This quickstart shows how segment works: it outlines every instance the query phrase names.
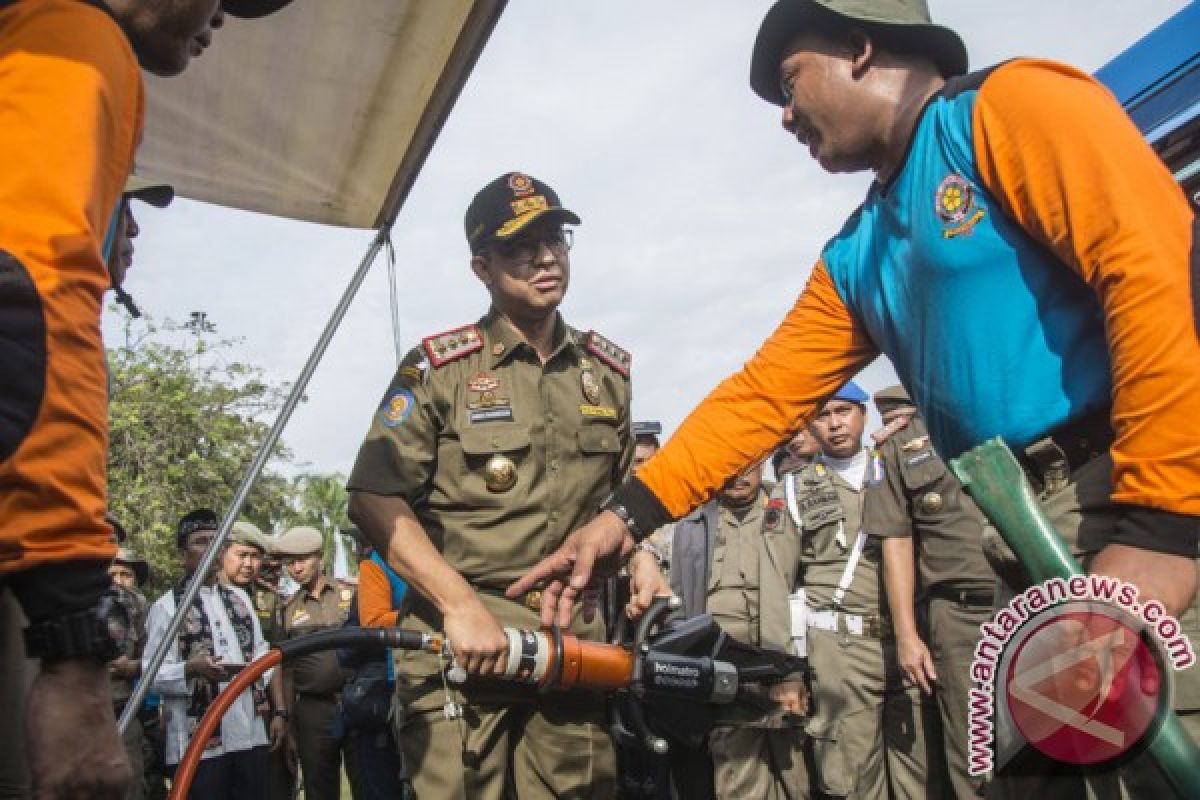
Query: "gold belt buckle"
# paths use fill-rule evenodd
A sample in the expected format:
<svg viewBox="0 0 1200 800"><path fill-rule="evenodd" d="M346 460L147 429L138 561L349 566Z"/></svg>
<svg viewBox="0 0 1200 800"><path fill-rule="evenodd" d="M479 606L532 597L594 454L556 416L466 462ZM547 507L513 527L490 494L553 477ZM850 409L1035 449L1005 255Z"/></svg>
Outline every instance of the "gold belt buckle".
<svg viewBox="0 0 1200 800"><path fill-rule="evenodd" d="M524 605L530 610L534 612L540 612L542 605L542 592L539 590L534 590L524 594Z"/></svg>

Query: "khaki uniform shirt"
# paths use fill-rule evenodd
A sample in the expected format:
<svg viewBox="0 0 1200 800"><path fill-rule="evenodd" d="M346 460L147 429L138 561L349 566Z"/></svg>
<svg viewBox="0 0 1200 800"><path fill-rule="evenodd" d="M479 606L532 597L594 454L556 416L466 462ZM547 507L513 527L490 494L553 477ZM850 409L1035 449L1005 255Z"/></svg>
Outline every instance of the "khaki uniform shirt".
<svg viewBox="0 0 1200 800"><path fill-rule="evenodd" d="M265 639L271 646L275 646L282 638L283 609L285 604L282 594L276 590L264 585L256 583L251 587L250 594Z"/></svg>
<svg viewBox="0 0 1200 800"><path fill-rule="evenodd" d="M405 357L371 426L348 481L349 490L405 498L443 558L480 591L481 600L504 626L540 628L534 597L523 604L501 597L506 586L559 546L567 534L594 518L601 502L629 474L635 445L630 430L629 355L601 337L572 329L558 318L552 352L545 361L494 308L474 325L429 338ZM414 595L411 611L401 624L421 630L441 631L441 617L425 599ZM418 655L397 653L397 671L434 676L438 665ZM590 639L604 638L600 616L586 625L577 614L571 630Z"/></svg>
<svg viewBox="0 0 1200 800"><path fill-rule="evenodd" d="M314 595L302 587L297 589L285 605L282 614L282 639L288 640L320 631L342 627L346 620L353 597L353 589L323 577ZM340 691L350 674L339 666L335 650L327 650L302 656L291 660L290 667L294 688L298 693L313 694L331 694Z"/></svg>
<svg viewBox="0 0 1200 800"><path fill-rule="evenodd" d="M862 526L862 491L854 488L819 460L785 477L784 483L794 481L799 526L790 512L783 515L784 526L799 535L804 587L809 607L818 610L834 609L834 596ZM839 610L852 614L880 614L883 601L880 542L873 537L868 537Z"/></svg>
<svg viewBox="0 0 1200 800"><path fill-rule="evenodd" d="M982 552L982 535L986 523L981 513L933 448L922 419L914 417L907 426L885 441L878 451L883 470L878 480L867 483L864 505L864 525L871 534L883 537L915 537L921 589L927 589L939 585L957 590L992 591L996 579Z"/></svg>
<svg viewBox="0 0 1200 800"><path fill-rule="evenodd" d="M741 515L724 506L718 506L717 516L718 522L713 548L713 554L706 605L708 611L724 631L734 638L752 644L759 644L759 611L760 561L762 550L763 507L767 499L764 493Z"/></svg>
<svg viewBox="0 0 1200 800"><path fill-rule="evenodd" d="M125 636L119 646L120 654L133 659L140 659L145 645L145 626L149 605L145 597L138 591L114 585L112 589L117 603L124 609L129 621L129 627ZM114 703L124 703L132 694L134 682L123 678L110 677L111 696Z"/></svg>

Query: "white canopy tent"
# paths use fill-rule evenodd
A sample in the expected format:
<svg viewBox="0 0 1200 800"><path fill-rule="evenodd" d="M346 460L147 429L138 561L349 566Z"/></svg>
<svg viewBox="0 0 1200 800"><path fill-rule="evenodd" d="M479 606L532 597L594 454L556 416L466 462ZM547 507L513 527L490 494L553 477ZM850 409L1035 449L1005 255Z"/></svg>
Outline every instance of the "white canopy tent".
<svg viewBox="0 0 1200 800"><path fill-rule="evenodd" d="M281 11L263 20L227 19L208 52L196 60L183 76L167 79L149 77L145 139L138 156L138 172L170 182L183 197L301 220L360 228L386 228L394 218L504 6L504 0L295 0Z"/></svg>
<svg viewBox="0 0 1200 800"><path fill-rule="evenodd" d="M216 204L302 220L378 231L327 323L224 516L219 530L178 605L189 608L221 549L255 481L265 465L378 252L388 242L390 229L465 81L504 8L506 0L294 0L287 8L263 20L227 19L211 49L182 76L166 80L148 77L147 126L137 165L138 174L171 183L179 195ZM175 639L185 614L176 615L121 716L119 727L124 732Z"/></svg>

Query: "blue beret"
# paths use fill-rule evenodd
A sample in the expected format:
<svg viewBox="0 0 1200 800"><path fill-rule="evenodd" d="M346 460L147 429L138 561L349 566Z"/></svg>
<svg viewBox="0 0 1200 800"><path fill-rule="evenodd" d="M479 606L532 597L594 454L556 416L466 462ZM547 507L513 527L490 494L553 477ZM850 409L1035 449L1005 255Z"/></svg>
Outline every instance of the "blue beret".
<svg viewBox="0 0 1200 800"><path fill-rule="evenodd" d="M838 400L842 400L859 404L864 406L868 403L869 397L866 392L853 381L848 381L835 393L831 399Z"/></svg>

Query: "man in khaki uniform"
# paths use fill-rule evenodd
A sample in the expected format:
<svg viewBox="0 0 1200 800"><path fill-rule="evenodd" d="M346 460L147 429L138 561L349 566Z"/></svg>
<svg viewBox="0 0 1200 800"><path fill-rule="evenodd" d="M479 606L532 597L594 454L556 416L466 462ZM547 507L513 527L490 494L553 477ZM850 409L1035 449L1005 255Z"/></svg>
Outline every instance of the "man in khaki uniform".
<svg viewBox="0 0 1200 800"><path fill-rule="evenodd" d="M796 582L799 562L799 538L785 531L782 524L783 500L772 500L762 482L762 465L755 465L729 481L715 499L676 523L679 536L670 576L671 589L682 600L684 617L710 613L725 633L740 641L791 653L790 594ZM805 736L799 727L786 725L780 728L718 727L711 732L708 742L713 764L713 784L717 798L761 798L787 800L811 797L810 778L805 756ZM798 681L776 687L782 705L794 713L801 711L801 689ZM643 565L631 564L633 570Z"/></svg>
<svg viewBox="0 0 1200 800"><path fill-rule="evenodd" d="M141 674L141 657L145 642L145 624L149 604L139 588L149 579L149 567L146 561L125 546L119 546L117 555L109 569L114 600L122 607L129 622L129 626L119 645L120 655L108 664L114 713L119 718L132 694L135 683ZM125 793L126 800L139 800L145 796L143 745L143 728L140 714L134 716L122 736L133 777ZM122 540L124 532L119 529Z"/></svg>
<svg viewBox="0 0 1200 800"><path fill-rule="evenodd" d="M932 446L923 421L902 386L896 385L875 394L875 403L890 434L880 443L877 457L882 470L865 488L863 529L883 539L884 577L895 632L898 661L908 678L926 693L935 692L942 724L942 746L952 795L960 800L983 796L983 779L968 774L968 712L971 664L981 625L991 618L996 576L982 554L982 534L987 522ZM928 648L922 639L914 613L914 596L919 593L928 619Z"/></svg>
<svg viewBox="0 0 1200 800"><path fill-rule="evenodd" d="M813 463L785 477L786 532L799 536L807 605L807 651L812 674L812 713L807 729L812 738L819 788L829 796L873 800L936 797L927 787L925 723L919 689L907 684L896 663L896 648L881 585L880 542L862 529L863 484L871 459L862 445L867 395L851 381L824 404L809 428L823 450Z"/></svg>
<svg viewBox="0 0 1200 800"><path fill-rule="evenodd" d="M285 671L283 720L289 721L303 776L304 792L307 800L327 800L340 797L340 769L343 752L343 740L335 735L334 726L340 692L349 674L339 666L335 650L326 650L292 659ZM277 548L298 588L285 605L282 614L281 633L284 640L343 626L353 597L352 589L329 579L323 574L322 563L324 541L321 532L309 526L291 528L278 540Z"/></svg>
<svg viewBox="0 0 1200 800"><path fill-rule="evenodd" d="M506 585L560 544L567 533L592 518L613 487L627 476L631 462L629 355L604 337L570 328L557 311L569 282L571 233L561 226L581 222L547 185L522 173L508 173L479 191L468 209L465 226L475 274L490 292L492 307L478 322L427 338L405 358L376 415L349 480L352 517L411 587L412 606L402 626L446 633L459 663L472 675L463 690L443 690L443 660L422 652L397 654L397 700L404 713L398 736L418 797L499 799L514 790L521 797L611 798L615 785L613 746L604 726L604 698L596 695L539 696L530 686L499 685L483 677L503 671L508 644L501 626L539 629L540 592L531 592L516 602L502 596ZM576 610L570 630L587 639L600 641L605 633L598 613L589 622ZM442 706L461 702L466 714L448 720Z"/></svg>

